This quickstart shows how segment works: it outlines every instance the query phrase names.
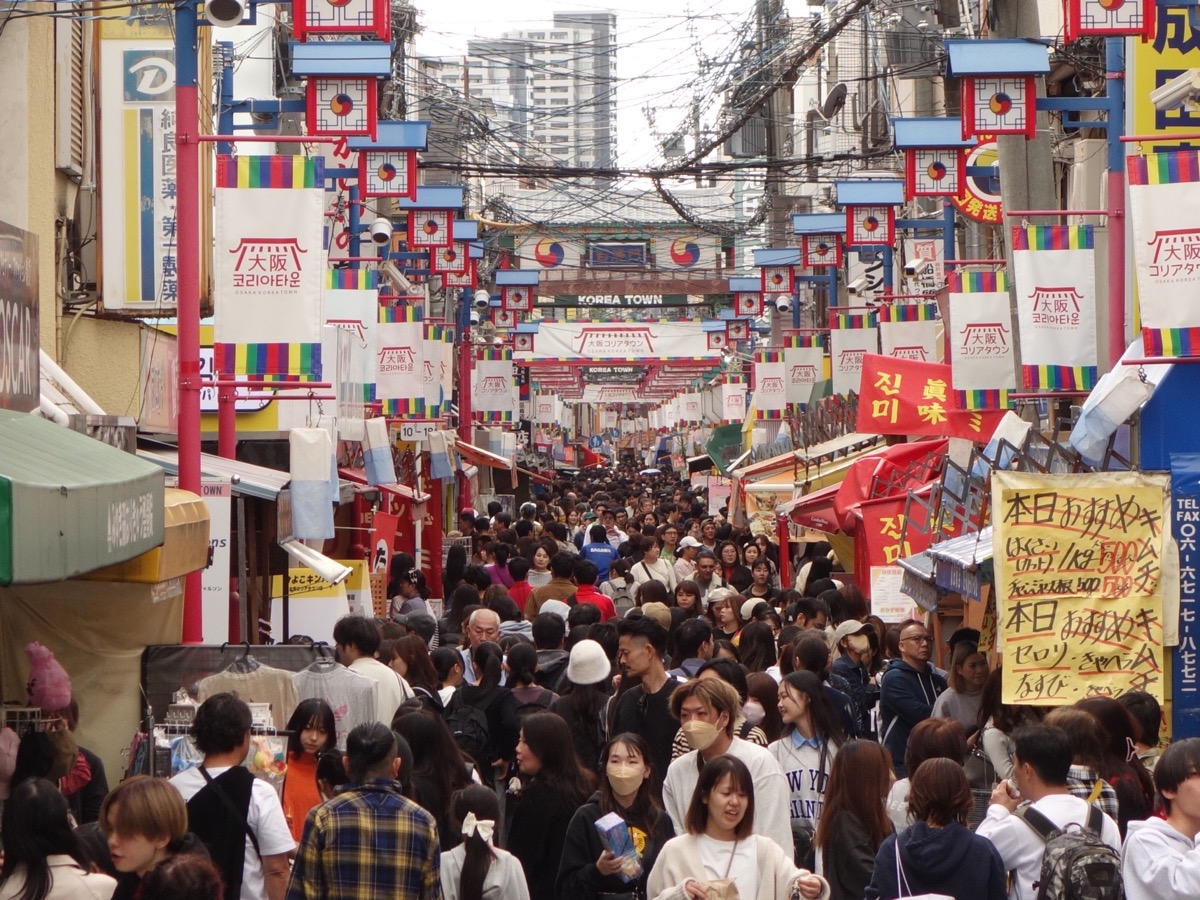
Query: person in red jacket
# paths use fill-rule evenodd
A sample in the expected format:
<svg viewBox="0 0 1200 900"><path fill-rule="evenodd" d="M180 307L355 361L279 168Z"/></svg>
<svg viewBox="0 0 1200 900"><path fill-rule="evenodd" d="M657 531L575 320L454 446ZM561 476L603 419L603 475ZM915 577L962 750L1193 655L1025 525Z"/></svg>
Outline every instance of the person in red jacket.
<svg viewBox="0 0 1200 900"><path fill-rule="evenodd" d="M591 603L599 607L601 611L601 621L608 621L616 616L616 611L612 599L598 590L596 586L598 571L597 565L584 557L576 561L574 569L574 576L577 587L575 595L576 603Z"/></svg>

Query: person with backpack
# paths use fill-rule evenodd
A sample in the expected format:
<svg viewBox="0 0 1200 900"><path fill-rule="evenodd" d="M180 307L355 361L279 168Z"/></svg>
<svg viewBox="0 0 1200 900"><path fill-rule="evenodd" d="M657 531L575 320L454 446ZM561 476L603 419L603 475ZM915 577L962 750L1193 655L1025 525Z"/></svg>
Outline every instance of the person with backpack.
<svg viewBox="0 0 1200 900"><path fill-rule="evenodd" d="M458 746L473 759L484 783L489 783L493 776L500 778L506 777L514 756L519 730L515 700L510 689L501 685L503 652L499 645L490 641L482 641L471 651L474 670L478 675L477 684L462 684L451 698L446 708L446 721Z"/></svg>
<svg viewBox="0 0 1200 900"><path fill-rule="evenodd" d="M504 665L507 676L506 683L515 698L518 721L533 712L546 711L559 696L554 692L537 684L538 653L532 644L521 642L510 647Z"/></svg>
<svg viewBox="0 0 1200 900"><path fill-rule="evenodd" d="M1069 738L1061 728L1033 724L1014 731L1013 779L1001 781L991 795L988 813L978 827L977 834L990 840L999 852L1006 870L1014 873L1008 895L1011 900L1120 900L1124 897L1119 854L1121 842L1117 824L1096 805L1069 794L1068 773L1073 759Z"/></svg>

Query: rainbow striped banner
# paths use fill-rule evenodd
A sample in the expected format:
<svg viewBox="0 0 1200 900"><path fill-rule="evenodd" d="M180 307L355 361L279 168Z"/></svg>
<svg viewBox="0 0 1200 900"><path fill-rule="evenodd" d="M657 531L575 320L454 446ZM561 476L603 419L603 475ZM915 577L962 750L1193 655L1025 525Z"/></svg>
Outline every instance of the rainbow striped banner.
<svg viewBox="0 0 1200 900"><path fill-rule="evenodd" d="M877 327L878 320L875 312L858 314L842 313L835 314L832 318L832 329L842 330L873 329Z"/></svg>
<svg viewBox="0 0 1200 900"><path fill-rule="evenodd" d="M807 333L805 334L797 334L785 335L783 341L784 348L808 348L823 347L825 343L824 335L817 333Z"/></svg>
<svg viewBox="0 0 1200 900"><path fill-rule="evenodd" d="M1147 356L1180 357L1200 355L1200 239L1200 229L1192 212L1200 201L1200 150L1165 150L1127 158L1136 281L1142 328L1143 350Z"/></svg>
<svg viewBox="0 0 1200 900"><path fill-rule="evenodd" d="M947 280L950 293L981 293L1008 292L1008 279L1007 274L1004 270L992 271L971 271L953 271L948 274Z"/></svg>
<svg viewBox="0 0 1200 900"><path fill-rule="evenodd" d="M359 269L337 268L327 270L324 288L328 290L378 290L378 274L376 270L363 268Z"/></svg>
<svg viewBox="0 0 1200 900"><path fill-rule="evenodd" d="M226 377L245 376L249 379L284 383L319 380L321 371L321 343L286 344L282 343L213 343L215 370L219 376Z"/></svg>
<svg viewBox="0 0 1200 900"><path fill-rule="evenodd" d="M1012 233L1014 251L1050 251L1073 250L1094 250L1094 226L1031 226L1013 226Z"/></svg>
<svg viewBox="0 0 1200 900"><path fill-rule="evenodd" d="M1015 283L1023 383L1027 389L1090 390L1098 380L1094 230L1091 226L1056 226L1015 226L1012 230L1013 250L1013 274Z"/></svg>
<svg viewBox="0 0 1200 900"><path fill-rule="evenodd" d="M948 305L952 375L956 394L963 410L1006 409L1011 403L1009 395L1016 387L1014 338L1007 273L1000 271L950 272Z"/></svg>
<svg viewBox="0 0 1200 900"><path fill-rule="evenodd" d="M254 189L324 189L324 157L309 158L300 156L221 156L217 159L216 188Z"/></svg>
<svg viewBox="0 0 1200 900"><path fill-rule="evenodd" d="M938 308L936 302L918 302L914 303L895 303L881 306L878 310L879 322L884 323L916 322L933 321L938 318Z"/></svg>
<svg viewBox="0 0 1200 900"><path fill-rule="evenodd" d="M214 365L219 376L246 376L255 380L289 382L321 379L321 297L325 276L322 250L324 159L299 156L221 156L217 159L214 230ZM270 199L259 190L275 190Z"/></svg>

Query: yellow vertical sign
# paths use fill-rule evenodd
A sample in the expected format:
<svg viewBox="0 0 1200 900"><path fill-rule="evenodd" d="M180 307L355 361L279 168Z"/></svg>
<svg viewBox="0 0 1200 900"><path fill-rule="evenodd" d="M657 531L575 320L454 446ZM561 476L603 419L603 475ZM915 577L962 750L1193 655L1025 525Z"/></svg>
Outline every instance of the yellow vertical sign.
<svg viewBox="0 0 1200 900"><path fill-rule="evenodd" d="M1131 38L1128 45L1132 47L1132 78L1127 88L1127 106L1132 112L1131 133L1139 135L1168 135L1172 132L1200 132L1200 112L1186 108L1164 111L1157 110L1149 100L1151 92L1182 73L1196 67L1196 51L1200 49L1200 33L1190 26L1188 8L1155 6L1157 17L1154 39L1150 41Z"/></svg>
<svg viewBox="0 0 1200 900"><path fill-rule="evenodd" d="M1115 696L1132 690L1147 691L1162 701L1164 685L1162 574L1169 475L1116 474L1048 475L999 471L993 473L993 552L1001 645L1005 662L1004 703L1064 706L1093 695Z"/></svg>

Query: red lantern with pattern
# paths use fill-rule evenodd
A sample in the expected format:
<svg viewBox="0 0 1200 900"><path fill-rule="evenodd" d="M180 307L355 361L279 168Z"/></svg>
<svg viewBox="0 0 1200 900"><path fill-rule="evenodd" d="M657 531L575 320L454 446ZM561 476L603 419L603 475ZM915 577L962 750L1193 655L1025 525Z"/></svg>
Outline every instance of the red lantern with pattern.
<svg viewBox="0 0 1200 900"><path fill-rule="evenodd" d="M1144 38L1152 38L1155 24L1155 0L1065 0L1064 35L1065 43L1070 44L1080 37L1095 36L1140 36ZM1180 1L1179 6L1189 5Z"/></svg>
<svg viewBox="0 0 1200 900"><path fill-rule="evenodd" d="M895 231L895 207L888 205L877 205L865 206L851 205L846 207L846 230L845 247L890 246L894 243Z"/></svg>
<svg viewBox="0 0 1200 900"><path fill-rule="evenodd" d="M789 294L793 292L794 276L794 269L790 266L764 266L761 271L761 288L763 297L784 294Z"/></svg>
<svg viewBox="0 0 1200 900"><path fill-rule="evenodd" d="M742 317L757 317L763 315L763 298L761 293L755 292L737 291L734 295L734 315Z"/></svg>
<svg viewBox="0 0 1200 900"><path fill-rule="evenodd" d="M448 248L453 246L453 213L449 210L435 210L415 209L408 212L407 242L411 250L430 248Z"/></svg>
<svg viewBox="0 0 1200 900"><path fill-rule="evenodd" d="M801 251L802 267L817 269L815 268L841 267L843 261L842 236L836 233L806 234L801 237Z"/></svg>

